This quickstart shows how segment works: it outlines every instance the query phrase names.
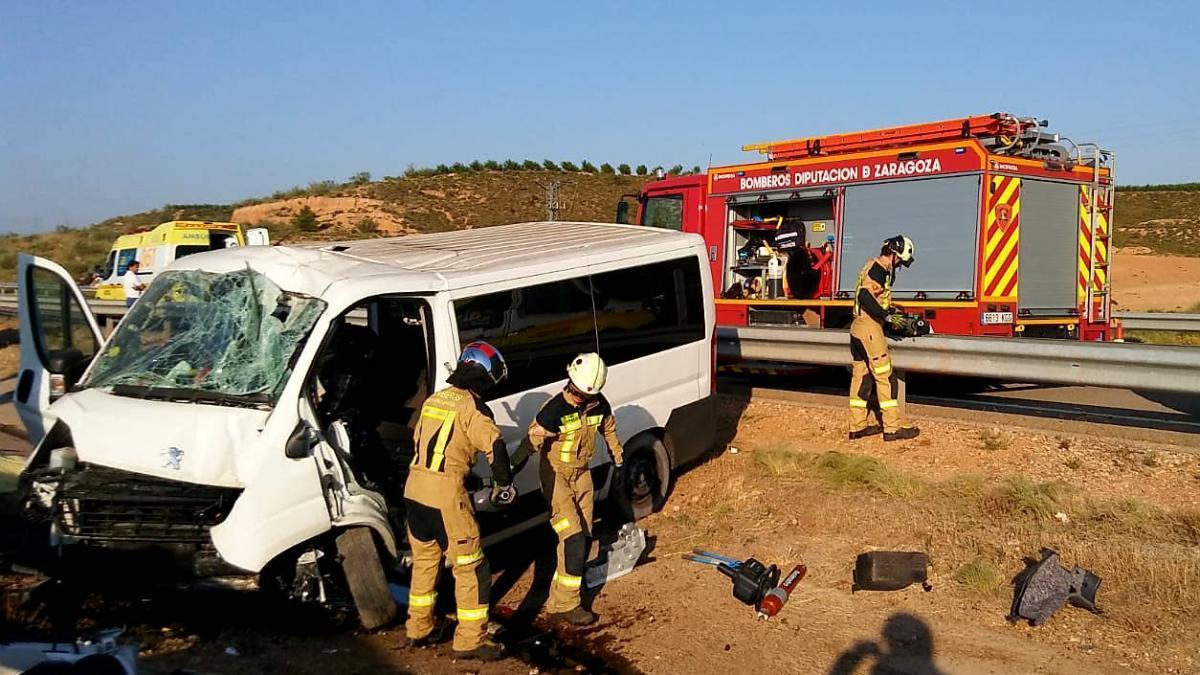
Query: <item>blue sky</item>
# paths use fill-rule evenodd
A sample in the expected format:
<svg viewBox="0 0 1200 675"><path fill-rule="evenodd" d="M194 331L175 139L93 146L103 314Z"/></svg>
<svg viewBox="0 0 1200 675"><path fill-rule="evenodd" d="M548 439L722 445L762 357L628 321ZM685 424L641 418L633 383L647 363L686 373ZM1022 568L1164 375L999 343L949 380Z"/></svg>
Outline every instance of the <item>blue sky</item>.
<svg viewBox="0 0 1200 675"><path fill-rule="evenodd" d="M1053 128L1077 140L1097 140L1118 152L1121 183L1200 180L1196 157L1200 148L1199 3L739 2L636 3L356 2L70 2L5 0L0 3L0 231L48 230L174 203L227 202L325 178L341 180L364 169L377 176L400 174L405 166L493 158L543 158L692 166L739 161L744 143L1005 110L1050 119Z"/></svg>

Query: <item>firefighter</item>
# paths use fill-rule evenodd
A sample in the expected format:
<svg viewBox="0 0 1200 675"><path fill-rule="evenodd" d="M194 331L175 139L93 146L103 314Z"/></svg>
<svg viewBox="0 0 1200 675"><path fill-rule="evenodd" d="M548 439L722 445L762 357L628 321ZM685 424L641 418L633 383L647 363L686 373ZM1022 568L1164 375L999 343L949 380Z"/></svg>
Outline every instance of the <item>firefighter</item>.
<svg viewBox="0 0 1200 675"><path fill-rule="evenodd" d="M552 527L558 537L557 564L546 608L550 619L577 625L590 625L598 619L595 614L581 606L580 592L593 520L593 485L589 465L596 448L597 430L603 435L615 465L619 470L623 463L623 451L611 406L600 392L606 382L607 368L598 353L584 353L574 358L567 367L568 382L564 390L545 403L529 427L528 436L514 454L514 467L520 468L532 452L541 451L540 474L543 494L549 503Z"/></svg>
<svg viewBox="0 0 1200 675"><path fill-rule="evenodd" d="M481 395L506 377L506 365L500 352L487 342L472 342L463 349L454 372L446 379L450 387L437 392L425 400L414 434L416 452L405 488L405 502L413 561L406 632L411 646L425 646L435 642L434 612L437 582L444 554L454 574L458 624L453 639L453 651L458 658L492 661L504 657L503 648L486 637L490 594L490 569L481 549L480 532L464 482L477 452L485 452L493 473L492 503L505 507L515 499L508 456L500 431Z"/></svg>
<svg viewBox="0 0 1200 675"><path fill-rule="evenodd" d="M898 266L910 267L914 259L913 242L906 236L898 235L884 241L880 255L869 260L858 275L854 303L854 318L850 328L853 369L849 398L851 412L849 438L853 440L883 432L884 441L911 439L919 435L919 428L902 425L895 392L891 359L883 327L903 316L891 303L891 289ZM869 424L868 401L873 387L876 395L883 426Z"/></svg>

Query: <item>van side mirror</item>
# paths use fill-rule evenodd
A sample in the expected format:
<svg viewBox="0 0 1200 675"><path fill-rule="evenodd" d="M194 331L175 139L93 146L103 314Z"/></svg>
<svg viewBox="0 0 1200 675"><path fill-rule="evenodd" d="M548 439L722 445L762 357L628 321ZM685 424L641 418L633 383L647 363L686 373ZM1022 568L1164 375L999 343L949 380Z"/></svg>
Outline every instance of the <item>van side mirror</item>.
<svg viewBox="0 0 1200 675"><path fill-rule="evenodd" d="M303 422L299 422L285 444L285 456L291 459L302 459L308 457L311 453L312 448L316 445L319 440L319 433Z"/></svg>
<svg viewBox="0 0 1200 675"><path fill-rule="evenodd" d="M336 420L330 424L326 432L325 439L334 449L343 454L349 454L350 450L350 437L345 423L340 420Z"/></svg>
<svg viewBox="0 0 1200 675"><path fill-rule="evenodd" d="M62 349L51 352L48 356L46 367L49 372L60 375L68 375L82 364L86 363L86 358L79 349L72 347Z"/></svg>
<svg viewBox="0 0 1200 675"><path fill-rule="evenodd" d="M629 203L623 200L617 202L616 217L615 222L619 224L628 224L628 219Z"/></svg>

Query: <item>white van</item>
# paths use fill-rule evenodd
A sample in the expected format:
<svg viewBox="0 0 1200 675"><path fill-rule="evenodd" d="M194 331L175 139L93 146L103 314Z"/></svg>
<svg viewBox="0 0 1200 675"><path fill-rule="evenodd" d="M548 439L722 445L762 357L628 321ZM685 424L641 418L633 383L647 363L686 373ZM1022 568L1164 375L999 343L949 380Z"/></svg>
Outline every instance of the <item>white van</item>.
<svg viewBox="0 0 1200 675"><path fill-rule="evenodd" d="M178 260L156 279L105 342L82 297L63 268L23 253L19 260L21 369L14 401L36 447L21 476L27 513L48 523L52 542L64 551L164 547L200 575L256 575L304 597L328 597L326 583L342 577L365 625L380 625L395 613L383 572L403 564L405 550L401 493L413 452L411 422L430 392L443 387L462 345L483 338L501 349L510 377L491 393L489 404L512 449L542 404L565 385L565 364L577 352L599 350L610 366L607 389L626 448L625 474L616 491L608 453L598 453L593 465L598 499L610 496L630 518L661 508L674 470L710 449L714 434L714 311L704 243L698 236L634 226L549 222L305 247L246 247L198 254ZM477 506L486 543L545 519L534 461L517 477L519 504L504 512L489 512L486 461L474 467ZM339 560L343 573L328 573Z"/></svg>

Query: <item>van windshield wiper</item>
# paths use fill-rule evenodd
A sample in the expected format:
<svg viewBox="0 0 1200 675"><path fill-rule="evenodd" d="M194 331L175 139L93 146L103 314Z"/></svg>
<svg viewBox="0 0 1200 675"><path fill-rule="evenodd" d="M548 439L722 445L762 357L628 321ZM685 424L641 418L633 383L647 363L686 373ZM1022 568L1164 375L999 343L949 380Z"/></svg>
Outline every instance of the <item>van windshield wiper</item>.
<svg viewBox="0 0 1200 675"><path fill-rule="evenodd" d="M269 407L272 403L269 396L261 393L251 394L232 394L195 389L121 384L117 384L112 386L112 392L117 395L144 399L205 404L211 404L255 408Z"/></svg>

